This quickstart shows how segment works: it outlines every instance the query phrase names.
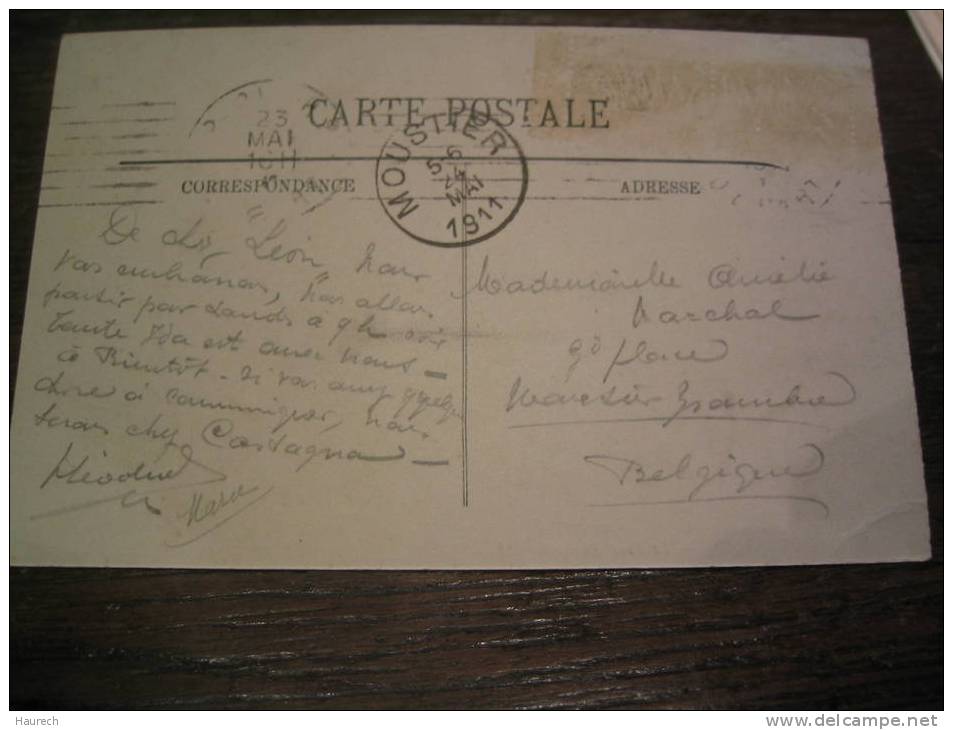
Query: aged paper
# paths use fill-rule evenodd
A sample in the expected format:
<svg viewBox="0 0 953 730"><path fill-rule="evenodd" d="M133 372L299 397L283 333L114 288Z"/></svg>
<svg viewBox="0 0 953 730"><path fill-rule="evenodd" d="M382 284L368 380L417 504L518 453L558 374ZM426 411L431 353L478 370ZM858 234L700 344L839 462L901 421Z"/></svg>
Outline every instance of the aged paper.
<svg viewBox="0 0 953 730"><path fill-rule="evenodd" d="M689 566L917 560L930 556L926 502L898 267L867 46L859 40L660 31L496 28L337 27L137 32L65 36L56 78L13 419L11 506L12 561L24 565L400 568Z"/></svg>

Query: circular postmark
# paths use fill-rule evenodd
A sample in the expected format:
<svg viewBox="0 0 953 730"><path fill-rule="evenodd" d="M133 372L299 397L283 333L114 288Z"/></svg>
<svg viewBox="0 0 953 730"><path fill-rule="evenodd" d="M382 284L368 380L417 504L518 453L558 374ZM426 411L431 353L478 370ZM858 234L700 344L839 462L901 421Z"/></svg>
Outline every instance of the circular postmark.
<svg viewBox="0 0 953 730"><path fill-rule="evenodd" d="M419 123L409 124L386 141L376 162L376 179L377 197L391 221L413 239L429 245L451 248L469 246L494 236L513 220L525 198L528 185L528 171L526 159L518 143L506 129L490 117L470 110L456 115L434 114L423 117Z"/></svg>

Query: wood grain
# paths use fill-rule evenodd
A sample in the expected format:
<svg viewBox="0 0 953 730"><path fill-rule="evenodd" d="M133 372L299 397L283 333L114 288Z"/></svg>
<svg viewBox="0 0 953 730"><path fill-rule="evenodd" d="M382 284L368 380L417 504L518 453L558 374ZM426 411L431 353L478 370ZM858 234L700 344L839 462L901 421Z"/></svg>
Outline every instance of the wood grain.
<svg viewBox="0 0 953 730"><path fill-rule="evenodd" d="M941 83L905 14L897 12L409 13L97 12L11 12L11 388L14 382L57 46L62 32L199 26L377 22L549 24L659 27L861 36L870 40L903 281L933 532L934 559L918 564L659 571L395 572L10 569L12 708L604 708L938 709L942 707L942 325L942 125Z"/></svg>

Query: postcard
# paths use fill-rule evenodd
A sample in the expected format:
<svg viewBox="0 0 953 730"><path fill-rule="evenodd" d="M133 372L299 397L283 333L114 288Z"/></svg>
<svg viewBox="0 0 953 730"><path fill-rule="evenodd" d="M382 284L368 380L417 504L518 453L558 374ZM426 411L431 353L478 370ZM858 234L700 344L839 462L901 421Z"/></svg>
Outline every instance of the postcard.
<svg viewBox="0 0 953 730"><path fill-rule="evenodd" d="M380 26L185 30L69 35L62 42L53 98L12 424L11 555L16 565L290 568L512 568L653 567L839 563L920 560L930 557L928 517L899 271L867 44L856 39L617 29Z"/></svg>

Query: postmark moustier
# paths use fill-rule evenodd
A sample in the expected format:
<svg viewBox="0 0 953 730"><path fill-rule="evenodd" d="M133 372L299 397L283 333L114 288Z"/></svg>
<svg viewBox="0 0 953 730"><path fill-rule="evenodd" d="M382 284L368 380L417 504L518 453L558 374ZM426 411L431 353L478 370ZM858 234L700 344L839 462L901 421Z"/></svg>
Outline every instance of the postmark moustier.
<svg viewBox="0 0 953 730"><path fill-rule="evenodd" d="M508 130L492 117L471 110L464 114L432 114L403 127L386 141L377 160L375 173L377 196L385 212L395 225L412 238L429 245L451 248L468 246L484 241L498 233L513 220L525 199L529 180L527 161L517 141Z"/></svg>

